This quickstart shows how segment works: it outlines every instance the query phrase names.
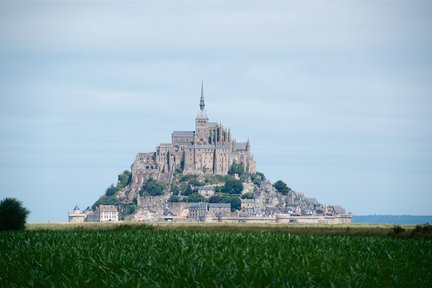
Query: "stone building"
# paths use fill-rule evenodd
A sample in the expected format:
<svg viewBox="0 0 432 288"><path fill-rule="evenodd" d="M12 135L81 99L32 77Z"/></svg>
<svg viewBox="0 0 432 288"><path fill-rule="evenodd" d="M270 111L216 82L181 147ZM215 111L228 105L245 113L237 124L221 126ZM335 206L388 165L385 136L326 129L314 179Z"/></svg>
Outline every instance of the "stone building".
<svg viewBox="0 0 432 288"><path fill-rule="evenodd" d="M95 211L88 211L88 213L86 213L85 222L118 222L119 220L119 213L117 207L113 205L101 205L97 207Z"/></svg>
<svg viewBox="0 0 432 288"><path fill-rule="evenodd" d="M250 142L236 142L232 136L230 130L225 127L220 123L214 122L210 122L205 109L205 101L204 97L203 86L201 86L201 95L198 115L195 120L195 131L174 131L171 136L171 143L166 143L158 145L155 152L142 153L138 153L132 167L132 192L130 198L134 197L145 181L151 178L162 180L169 180L175 170L182 171L183 174L197 174L210 173L220 175L226 175L233 162L244 164L246 172L256 173L256 163L251 153Z"/></svg>
<svg viewBox="0 0 432 288"><path fill-rule="evenodd" d="M117 207L113 205L101 205L96 208L96 212L89 209L82 211L79 208L77 204L71 213L69 211L68 216L69 222L77 223L86 222L115 222L119 221L119 213Z"/></svg>
<svg viewBox="0 0 432 288"><path fill-rule="evenodd" d="M119 214L117 208L113 205L101 205L97 207L96 210L95 215L96 213L96 218L99 218L99 222L115 222L119 221Z"/></svg>
<svg viewBox="0 0 432 288"><path fill-rule="evenodd" d="M221 217L225 217L230 216L231 212L231 203L209 203L208 206L208 210L210 215L212 216Z"/></svg>
<svg viewBox="0 0 432 288"><path fill-rule="evenodd" d="M207 211L207 203L191 203L189 209L189 213L188 218L199 221L204 221Z"/></svg>
<svg viewBox="0 0 432 288"><path fill-rule="evenodd" d="M69 222L78 223L84 222L86 218L86 213L83 212L85 211L81 211L77 204L71 213L70 211L68 214L68 220Z"/></svg>

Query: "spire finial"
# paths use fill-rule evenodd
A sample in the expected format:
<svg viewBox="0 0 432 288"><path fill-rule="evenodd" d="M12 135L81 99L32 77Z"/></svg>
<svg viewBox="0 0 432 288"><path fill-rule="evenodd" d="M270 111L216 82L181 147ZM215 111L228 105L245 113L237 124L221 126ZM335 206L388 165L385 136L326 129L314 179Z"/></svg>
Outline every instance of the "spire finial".
<svg viewBox="0 0 432 288"><path fill-rule="evenodd" d="M201 91L200 106L200 110L203 111L205 107L204 97L203 88L203 82L202 80Z"/></svg>

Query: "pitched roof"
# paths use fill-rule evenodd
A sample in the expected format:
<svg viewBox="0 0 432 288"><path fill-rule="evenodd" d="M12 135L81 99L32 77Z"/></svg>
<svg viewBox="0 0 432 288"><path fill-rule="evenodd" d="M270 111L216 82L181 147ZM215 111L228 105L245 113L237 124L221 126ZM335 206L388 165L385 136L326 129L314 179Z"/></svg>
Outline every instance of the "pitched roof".
<svg viewBox="0 0 432 288"><path fill-rule="evenodd" d="M243 143L236 143L235 145L235 149L238 150L246 150L247 142Z"/></svg>
<svg viewBox="0 0 432 288"><path fill-rule="evenodd" d="M181 137L179 136L186 137L193 137L194 135L194 131L175 131L172 134L172 136L176 137L174 136Z"/></svg>

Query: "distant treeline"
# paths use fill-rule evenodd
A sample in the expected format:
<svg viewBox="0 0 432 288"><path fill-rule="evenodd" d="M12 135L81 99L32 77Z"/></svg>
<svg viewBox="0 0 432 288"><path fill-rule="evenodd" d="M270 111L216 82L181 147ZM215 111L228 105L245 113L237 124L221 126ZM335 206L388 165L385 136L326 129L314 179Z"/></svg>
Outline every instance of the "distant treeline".
<svg viewBox="0 0 432 288"><path fill-rule="evenodd" d="M423 224L427 223L432 224L432 216L424 216L402 215L372 215L354 216L353 214L352 221L354 223L377 224Z"/></svg>

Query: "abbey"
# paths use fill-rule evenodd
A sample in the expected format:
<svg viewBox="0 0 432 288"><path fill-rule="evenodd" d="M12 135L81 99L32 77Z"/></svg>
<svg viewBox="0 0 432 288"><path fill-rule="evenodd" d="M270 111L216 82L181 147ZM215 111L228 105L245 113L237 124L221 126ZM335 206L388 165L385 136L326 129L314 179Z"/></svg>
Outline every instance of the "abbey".
<svg viewBox="0 0 432 288"><path fill-rule="evenodd" d="M256 173L256 163L251 153L249 140L241 143L234 140L229 129L228 130L221 124L214 122L210 122L205 109L205 102L203 90L203 85L201 85L201 95L198 115L195 120L195 131L174 131L172 134L172 139L171 143L161 144L156 148L156 152L144 153L138 153L132 167L132 185L139 188L145 180L150 178L170 180L169 179L174 171L180 171L184 174L197 174L210 173L220 175L226 175L230 167L234 162L243 164L245 171L252 173Z"/></svg>

